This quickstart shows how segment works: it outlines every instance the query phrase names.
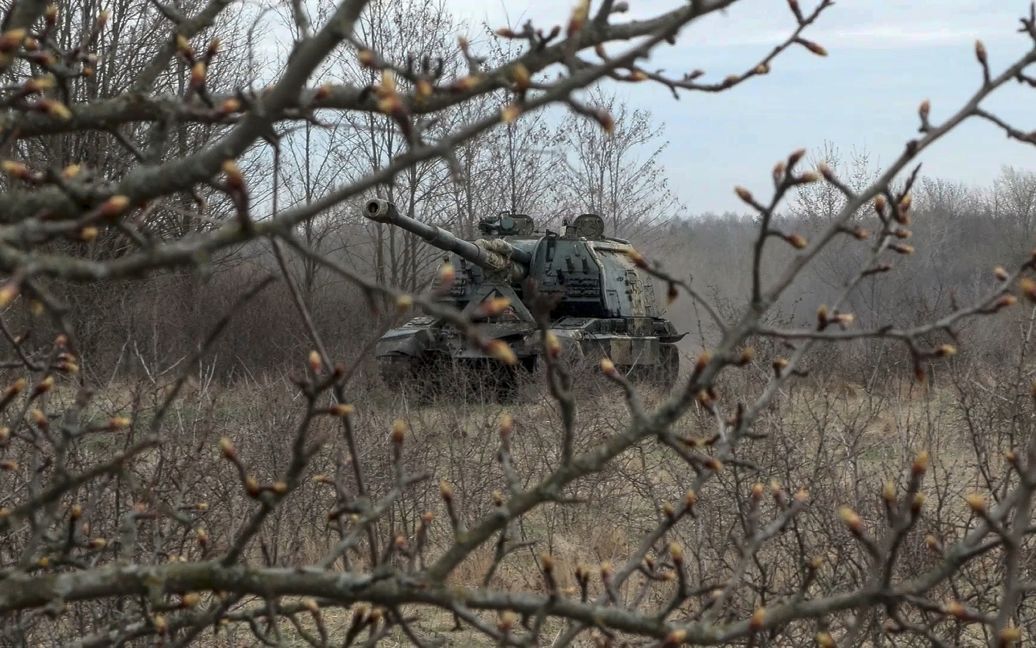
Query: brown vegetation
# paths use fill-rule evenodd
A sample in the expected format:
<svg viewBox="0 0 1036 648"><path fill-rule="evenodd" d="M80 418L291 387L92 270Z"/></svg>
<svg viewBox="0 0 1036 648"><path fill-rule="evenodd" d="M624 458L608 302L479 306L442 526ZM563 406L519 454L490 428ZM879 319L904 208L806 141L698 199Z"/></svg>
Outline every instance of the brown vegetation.
<svg viewBox="0 0 1036 648"><path fill-rule="evenodd" d="M219 0L180 3L81 0L68 6L6 2L0 44L4 192L0 196L0 329L5 345L0 437L0 643L7 645L343 645L379 643L540 645L1016 645L1036 632L1032 557L1036 446L1032 415L1036 272L1033 244L1036 180L1010 168L988 192L919 178L916 157L969 118L1029 145L1034 137L983 109L985 98L1010 81L1036 86L1036 7L1021 22L1034 47L1004 70L990 70L984 46L977 44L978 88L960 108L919 106L920 132L886 169L816 161L797 150L766 172L774 188L763 196L736 188L753 220L661 218L676 206L657 162L653 121L601 94L584 101L578 91L598 83L661 83L676 92L720 92L765 73L789 47L824 55L807 31L834 3L788 1L794 30L755 66L716 82L694 73L674 78L641 66L647 54L701 16L722 10L735 0L696 0L645 21L625 21L625 2L577 2L566 26L501 30L488 45L452 44L453 21L441 2L284 3L255 17ZM415 308L448 316L478 345L478 331L424 288L433 252L408 235L354 218L353 207L371 194L389 196L410 216L453 225L463 234L505 195L517 211L601 209L612 226L646 243L636 261L668 288L689 335L685 372L670 390L635 387L608 362L591 368L548 362L507 406L449 389L428 405L391 394L369 369L372 341ZM293 49L265 80L263 29L290 31ZM571 110L574 121L557 131L543 114L553 106Z"/></svg>

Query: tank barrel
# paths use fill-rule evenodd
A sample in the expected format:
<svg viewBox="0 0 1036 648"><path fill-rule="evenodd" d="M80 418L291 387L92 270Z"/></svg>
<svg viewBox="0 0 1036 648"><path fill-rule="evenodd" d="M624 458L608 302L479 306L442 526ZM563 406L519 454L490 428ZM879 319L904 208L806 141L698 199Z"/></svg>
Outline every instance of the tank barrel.
<svg viewBox="0 0 1036 648"><path fill-rule="evenodd" d="M513 247L505 241L499 239L488 242L486 247L461 239L441 228L400 214L393 203L382 199L372 199L365 204L364 211L365 217L376 222L394 225L415 234L430 244L440 249L454 253L472 263L491 270L506 270L510 265L510 274L517 279L524 276L531 261L531 254Z"/></svg>

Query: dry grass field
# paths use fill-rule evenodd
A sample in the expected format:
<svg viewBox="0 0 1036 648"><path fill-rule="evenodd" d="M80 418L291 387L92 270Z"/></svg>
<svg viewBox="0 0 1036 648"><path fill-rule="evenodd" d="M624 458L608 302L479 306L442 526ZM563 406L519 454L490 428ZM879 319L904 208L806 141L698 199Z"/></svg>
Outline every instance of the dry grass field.
<svg viewBox="0 0 1036 648"><path fill-rule="evenodd" d="M944 365L936 386L891 373L876 386L814 376L787 387L758 419L754 434L696 495L693 517L672 530L671 540L687 548L687 578L706 587L740 573L746 587L724 601L728 618L749 617L757 603L754 592L847 591L867 580L871 567L838 516L839 507L851 506L869 530L884 525L883 488L903 489L903 471L922 450L928 453L922 517L903 539L897 577L906 579L938 564L937 542L946 546L974 526L976 518L965 497L974 492L1003 493L1004 453L1030 432L1029 369L1021 368L1011 380L992 380L971 367ZM425 477L397 495L375 532L374 546L387 546L398 533L413 539L425 513L433 516L420 552L387 559L424 563L449 548L456 535L491 513L508 490L508 474L520 491L543 479L560 465L559 411L542 382L532 381L512 403L483 402L478 394L444 394L429 403L414 404L384 391L378 382L356 396L352 423L372 503L393 490L397 472ZM150 562L201 560L225 552L254 505L237 472L220 454L221 439L230 439L248 471L260 484L272 483L285 470L292 440L285 432L298 425L297 389L284 378L259 383L191 385L167 415L162 448L143 454L132 470L76 499L90 535L122 541L117 510L125 497L174 507L167 516L140 520L135 529L134 557ZM577 600L582 594L578 574L587 573L586 596L609 596L599 574L624 564L665 514L665 505L680 507L696 469L655 439L645 439L603 471L579 480L558 501L541 506L516 521L498 541L477 547L450 575L447 586L461 592L488 586L499 592L546 592L541 556L551 555L558 594ZM345 442L335 419L315 420L310 434L325 441L292 492L270 516L244 558L249 563L292 568L318 563L340 540L340 521L362 514L362 508L327 519L350 469ZM82 416L102 420L124 415L135 422L127 432L97 435L80 449L84 465L101 459L133 442L133 427L145 425L165 390L144 383L111 389ZM579 388L575 448L579 454L623 430L630 417L614 385L594 377ZM271 627L260 612L248 625L230 624L202 640L214 646L251 645L258 634L283 645L305 645L304 633L317 633L317 624L305 614L281 618ZM671 563L652 549L644 559L658 570L635 576L619 594L623 606L663 607L678 587ZM745 526L779 513L775 494L804 493L809 505L785 530L743 563ZM996 602L989 575L1003 569L999 559L974 561L943 595L979 607ZM400 614L414 614L414 628L456 646L493 643L443 611L417 614L417 606L400 606ZM687 448L704 447L713 430L713 415L698 405L672 429ZM320 623L331 636L346 634L360 605L323 609ZM763 361L725 389L748 394L765 386ZM500 417L513 417L508 468L500 466ZM260 597L242 597L230 610L230 616L268 604ZM393 463L392 426L406 429L401 462ZM47 397L50 405L73 400L75 387L61 384ZM696 616L709 607L707 597L681 603L683 613ZM351 570L369 569L369 557L359 550L347 558ZM392 646L410 641L399 625L381 639ZM553 619L540 628L543 637L557 637L566 627ZM458 531L453 529L440 489L449 487ZM980 637L962 624L954 635L964 646ZM750 506L755 483L768 493L757 510ZM644 389L646 407L660 402L667 394ZM284 596L276 605L302 607L304 598ZM497 614L481 613L485 623L497 623ZM797 645L794 635L773 645Z"/></svg>

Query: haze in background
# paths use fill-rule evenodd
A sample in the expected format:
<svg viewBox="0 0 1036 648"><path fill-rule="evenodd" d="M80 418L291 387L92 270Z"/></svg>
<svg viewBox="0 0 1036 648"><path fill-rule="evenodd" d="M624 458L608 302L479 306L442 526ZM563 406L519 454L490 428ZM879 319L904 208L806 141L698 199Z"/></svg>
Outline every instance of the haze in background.
<svg viewBox="0 0 1036 648"><path fill-rule="evenodd" d="M932 101L932 121L937 124L977 89L982 74L974 56L974 39L984 40L994 73L1025 49L1029 36L1017 33L1018 18L1029 10L1027 0L946 0L936 3L895 0L872 2L845 0L828 9L807 36L829 50L829 57L820 58L799 47L776 60L771 74L719 95L683 93L679 102L663 87L640 84L634 93L614 82L607 83L633 106L649 108L657 120L664 122L670 143L663 158L674 188L690 214L744 210L731 189L738 183L763 193L768 187L771 164L795 148L805 147L817 153L828 140L844 151L866 151L874 164L885 164L898 155L905 141L917 134L916 106L926 97ZM748 68L795 28L795 20L781 0L743 0L723 15L710 16L681 33L677 45L659 51L644 67L663 68L677 78L692 69L703 69L713 81ZM978 185L990 184L1004 165L1036 169L1036 148L1009 142L988 123L973 121L933 147L924 158L923 174ZM480 24L518 26L531 17L539 28L565 23L572 3L555 0L451 0L450 9L470 24L469 36L476 41L483 37ZM1031 101L1016 87L1007 87L984 106L1018 124L1036 127ZM678 6L682 1L632 0L628 19ZM799 0L806 11L815 6L814 0Z"/></svg>

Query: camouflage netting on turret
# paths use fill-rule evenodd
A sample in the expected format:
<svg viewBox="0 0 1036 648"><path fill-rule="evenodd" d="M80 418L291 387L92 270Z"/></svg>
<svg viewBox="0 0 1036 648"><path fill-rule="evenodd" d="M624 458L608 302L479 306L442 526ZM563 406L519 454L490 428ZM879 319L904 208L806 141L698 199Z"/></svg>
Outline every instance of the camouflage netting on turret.
<svg viewBox="0 0 1036 648"><path fill-rule="evenodd" d="M511 248L506 242L499 239L476 239L473 244L489 253L486 257L487 265L483 267L485 272L490 279L495 280L507 281L512 271L512 263L510 259Z"/></svg>

